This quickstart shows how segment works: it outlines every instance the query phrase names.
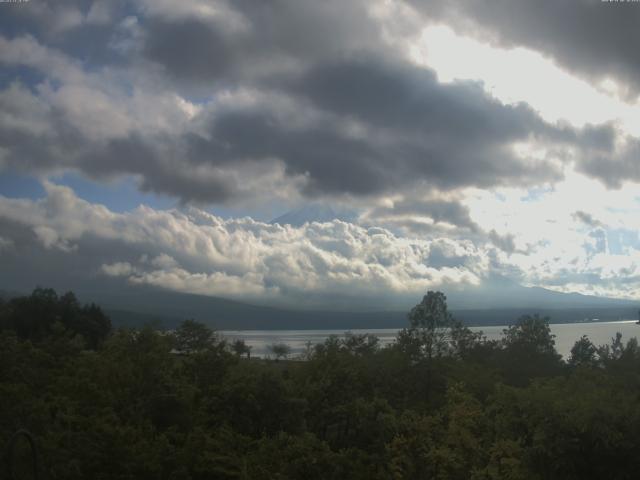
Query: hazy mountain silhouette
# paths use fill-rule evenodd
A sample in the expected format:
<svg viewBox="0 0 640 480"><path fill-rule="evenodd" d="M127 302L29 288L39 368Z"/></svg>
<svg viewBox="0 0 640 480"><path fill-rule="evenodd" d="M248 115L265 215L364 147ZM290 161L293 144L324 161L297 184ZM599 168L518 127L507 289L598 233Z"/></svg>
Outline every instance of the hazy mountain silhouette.
<svg viewBox="0 0 640 480"><path fill-rule="evenodd" d="M218 329L334 329L401 328L407 325L407 311L421 299L417 297L411 301L387 307L377 303L357 302L350 308L344 308L345 304L327 303L327 307L305 310L261 305L254 299L239 301L207 296L174 292L147 286L129 286L125 288L110 288L104 283L101 288L73 288L81 302L97 302L111 317L114 325L140 326L148 323L170 329L184 319L193 318ZM552 322L572 322L596 318L603 320L637 319L638 302L556 292L536 287L523 287L503 279L493 279L487 286L461 291L445 291L451 309L457 318L471 325L505 325L514 322L520 315L536 313L550 316ZM0 291L0 298L8 298L29 293ZM363 305L370 305L370 311L363 311Z"/></svg>
<svg viewBox="0 0 640 480"><path fill-rule="evenodd" d="M114 324L140 325L146 323L158 323L169 329L183 319L192 318L204 322L218 329L334 329L401 328L407 325L407 312L410 307L389 311L341 311L328 307L324 309L299 310L266 306L207 296L171 292L147 287L137 287L124 292L94 295L89 298L82 296L83 301L95 301L103 305L112 318ZM636 319L638 307L637 302L554 292L539 288L513 287L513 304L505 302L502 306L478 304L474 306L471 299L466 299L462 305L456 295L451 295L451 308L456 317L470 325L504 325L512 323L521 315L536 313L545 316L550 316L553 323L573 322L596 318L603 320Z"/></svg>
<svg viewBox="0 0 640 480"><path fill-rule="evenodd" d="M554 309L563 308L613 307L634 306L638 305L637 301L585 295L577 293L563 293L539 287L525 287L503 277L495 276L486 280L480 287L468 287L461 291L451 290L446 292L449 304L454 308L461 309L529 308L550 308Z"/></svg>

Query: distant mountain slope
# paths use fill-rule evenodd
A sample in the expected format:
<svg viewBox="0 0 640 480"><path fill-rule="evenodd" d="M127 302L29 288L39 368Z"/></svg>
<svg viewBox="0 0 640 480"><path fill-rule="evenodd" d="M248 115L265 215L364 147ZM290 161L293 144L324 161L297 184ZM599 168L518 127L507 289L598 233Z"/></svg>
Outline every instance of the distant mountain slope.
<svg viewBox="0 0 640 480"><path fill-rule="evenodd" d="M109 309L105 310L115 327L141 327L147 324L161 329L173 329L185 318L195 318L218 330L340 330L344 331L360 329L400 329L408 326L407 312L324 312L320 311L304 312L282 310L273 315L274 311L258 313L237 310L233 313L220 313L217 308L212 306L211 313L203 317L193 316L171 316ZM469 326L497 326L514 324L521 315L536 314L550 318L551 323L569 323L593 320L605 321L628 320L636 318L637 310L626 307L566 309L499 309L477 310L452 310L454 317Z"/></svg>
<svg viewBox="0 0 640 480"><path fill-rule="evenodd" d="M1 290L0 291L0 299L5 300L7 300L21 295L21 293L13 291Z"/></svg>
<svg viewBox="0 0 640 480"><path fill-rule="evenodd" d="M109 290L75 291L80 301L98 303L109 314L115 326L139 326L150 324L163 328L173 328L184 319L193 318L217 329L243 330L288 329L294 330L313 329L334 329L338 330L388 328L402 328L407 326L407 313L412 305L390 311L332 311L328 309L298 310L258 305L214 297L179 293L146 287L131 287L127 289ZM596 318L606 321L637 318L639 303L624 300L606 299L575 294L564 294L543 289L512 286L512 300L515 306L496 306L485 305L479 292L449 294L449 304L455 317L470 325L505 325L515 322L520 315L537 313L551 318L552 323L573 322ZM11 292L7 297L17 295Z"/></svg>
<svg viewBox="0 0 640 480"><path fill-rule="evenodd" d="M256 330L271 329L322 329L401 328L407 326L407 314L409 307L404 310L364 312L360 311L296 310L255 305L221 298L179 293L137 287L125 294L113 294L91 299L105 306L108 311L118 311L118 319L126 320L125 312L140 314L144 317L134 317L138 323L143 320L145 315L150 319L157 319L166 327L173 326L182 319L191 318L204 322L218 329ZM469 325L506 325L513 322L523 314L537 314L549 316L554 323L573 322L596 318L606 321L637 318L638 306L633 302L570 295L566 302L550 302L538 306L528 305L510 308L456 308L452 304L454 316ZM533 294L540 294L542 299L546 293L535 290ZM575 305L584 300L584 305Z"/></svg>
<svg viewBox="0 0 640 480"><path fill-rule="evenodd" d="M83 301L95 301L103 306L109 313L113 312L117 315L114 324L127 324L127 314L134 323L144 322L145 319L160 321L164 327L170 328L183 319L192 318L205 323L217 329L241 329L245 330L280 329L333 329L366 328L392 328L398 325L403 326L406 322L406 312L345 312L292 310L249 304L220 298L155 290L143 288L127 294L94 295L90 298L85 295L80 296Z"/></svg>
<svg viewBox="0 0 640 480"><path fill-rule="evenodd" d="M461 309L492 309L515 308L560 309L614 307L640 307L640 301L591 296L577 293L563 293L539 287L524 287L514 282L504 278L494 277L486 282L484 286L467 288L463 291L454 291L446 292L449 304L452 308Z"/></svg>
<svg viewBox="0 0 640 480"><path fill-rule="evenodd" d="M178 326L183 319L182 317L174 317L166 315L159 315L147 313L107 308L103 309L110 319L114 328L123 327L140 328L148 325L158 329L172 329Z"/></svg>

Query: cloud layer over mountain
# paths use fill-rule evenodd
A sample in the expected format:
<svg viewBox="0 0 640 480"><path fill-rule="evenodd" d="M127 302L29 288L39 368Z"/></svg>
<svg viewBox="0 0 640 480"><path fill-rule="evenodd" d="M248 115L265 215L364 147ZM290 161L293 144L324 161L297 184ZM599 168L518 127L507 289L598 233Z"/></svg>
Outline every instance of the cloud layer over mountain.
<svg viewBox="0 0 640 480"><path fill-rule="evenodd" d="M493 52L518 56L537 51L550 70L559 69L586 92L581 103L595 105L603 95L630 111L637 107L639 65L634 49L640 5L612 5L602 1L548 2L502 1L470 2L360 0L319 2L310 0L224 1L119 0L107 3L68 0L0 5L0 175L25 175L45 183L46 195L38 200L29 194L0 197L0 256L19 255L20 248L41 248L39 255L65 255L85 262L88 251L101 253L87 265L94 274L177 290L236 297L246 295L296 304L336 295L369 297L418 295L426 289L479 285L496 275L527 284L629 297L635 295L637 234L633 216L639 203L631 192L640 182L640 144L627 119L612 114L596 122L567 104L567 115L554 120L536 96L507 101L484 79L481 65L475 75L443 81L443 64L433 60L438 47L432 28L444 25L469 42L478 42ZM142 207L120 214L109 207L85 201L55 180L69 173L105 186L133 178L138 191L175 198L177 210ZM308 202L319 202L358 212L351 221L287 227L211 214L217 208L240 209L251 215L263 208L292 209ZM594 204L583 186L603 192L601 205ZM531 70L531 91L535 90L544 73ZM620 197L627 203L616 212L614 204ZM511 65L499 64L506 75Z"/></svg>

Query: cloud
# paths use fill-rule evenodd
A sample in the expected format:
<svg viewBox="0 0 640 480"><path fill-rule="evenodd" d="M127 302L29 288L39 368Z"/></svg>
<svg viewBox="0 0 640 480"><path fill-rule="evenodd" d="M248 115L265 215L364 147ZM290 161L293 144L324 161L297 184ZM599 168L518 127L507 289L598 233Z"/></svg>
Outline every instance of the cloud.
<svg viewBox="0 0 640 480"><path fill-rule="evenodd" d="M180 268L173 267L166 269L161 269L129 275L125 275L133 285L150 285L178 292L214 296L219 296L244 299L251 298L257 298L264 302L278 293L278 287L265 288L263 276L250 273L239 276L229 275L222 272L206 273L193 273Z"/></svg>
<svg viewBox="0 0 640 480"><path fill-rule="evenodd" d="M388 308L406 305L430 288L458 292L489 284L498 277L559 290L633 298L640 269L640 242L637 237L637 212L611 214L608 227L585 228L584 219L600 214L586 205L592 213L574 214L581 199L564 197L573 186L568 185L529 201L526 208L512 202L522 191L499 190L494 207L487 200L476 199L467 212L474 225L479 223L478 209L488 208L496 223L483 223L482 228L453 227L406 235L382 227L336 220L322 223L312 222L296 227L259 222L247 217L224 219L192 206L164 211L144 206L120 214L78 198L70 188L45 182L46 197L38 200L0 198L0 230L7 248L0 250L4 267L2 281L17 281L24 276L40 283L47 280L47 272L55 272L55 282L62 282L65 288L76 288L101 281L125 281L128 285L157 287L178 291L235 298L277 305L325 307L328 298L334 299L333 308ZM603 211L621 202L621 192L609 193L594 181L591 187Z"/></svg>
<svg viewBox="0 0 640 480"><path fill-rule="evenodd" d="M578 220L582 222L586 225L590 227L599 227L603 226L602 222L596 219L590 214L586 212L578 210L573 214L576 220Z"/></svg>
<svg viewBox="0 0 640 480"><path fill-rule="evenodd" d="M106 276L126 278L131 283L158 286L178 291L245 298L249 296L284 303L314 303L320 296L333 294L351 298L412 297L431 287L447 285L477 285L486 270L485 253L468 242L459 245L452 240L426 241L398 237L384 228L367 228L337 220L325 223L308 223L298 228L257 222L249 218L225 220L195 208L164 211L142 206L135 210L120 214L78 198L69 188L46 182L47 196L40 200L19 200L0 197L0 219L33 229L44 247L71 252L61 247L73 244L79 254L88 250L94 253L94 267L85 266L89 272L95 270ZM431 263L430 259L436 250L450 261Z"/></svg>
<svg viewBox="0 0 640 480"><path fill-rule="evenodd" d="M70 252L78 248L74 245L70 245L68 241L59 237L58 233L53 228L43 225L38 225L33 227L33 230L45 248L49 249L56 248L66 252Z"/></svg>
<svg viewBox="0 0 640 480"><path fill-rule="evenodd" d="M137 46L126 53L127 62L104 58L101 64L89 64L65 43L51 40L50 35L25 33L0 38L0 61L9 68L30 68L37 76L19 74L0 94L0 102L7 107L0 120L4 167L38 174L74 170L96 179L136 175L141 189L171 195L186 203L262 202L269 197L292 202L301 197L375 197L414 188L452 190L468 186L531 185L560 180L571 164L615 187L640 175L632 166L638 143L631 141L623 148L616 143L618 135L612 125L588 126L582 129L546 122L526 104L506 105L488 96L480 84L471 82L440 83L433 71L408 62L400 51L385 39L385 21L367 2L262 2L204 3L193 1L175 8L164 2L147 2L111 12L112 41L118 40L124 24L137 26ZM522 155L514 146L533 143L544 155ZM84 20L92 11L80 9Z"/></svg>
<svg viewBox="0 0 640 480"><path fill-rule="evenodd" d="M560 66L597 84L610 75L625 101L637 94L638 67L633 43L637 6L585 2L487 2L278 1L128 0L114 2L42 1L4 7L0 25L0 168L44 178L71 171L101 182L123 177L134 179L139 189L178 198L180 208L169 212L146 207L122 213L82 200L69 189L45 181L46 197L38 200L0 198L1 253L10 264L41 261L63 269L73 257L77 279L85 270L98 278L202 293L239 295L243 287L257 297L294 303L340 295L381 299L385 295L411 295L436 286L474 285L497 273L531 284L615 292L631 292L618 275L635 275L634 218L635 200L629 189L640 180L639 141L613 114L581 118L575 123L555 122L567 104L553 101L557 115L543 116L531 105L492 96L490 81L443 81L438 72L414 60L411 48L430 49L424 22L445 22L496 46L509 47L523 45L553 58ZM267 204L281 209L312 200L362 212L357 222L310 223L298 228L265 224L246 218L224 219L205 212L213 205L251 210ZM631 266L606 269L606 259L617 265L619 251L629 255ZM630 103L625 123L634 123ZM515 97L527 101L526 87ZM16 279L26 276L12 266ZM607 197L607 208L596 203Z"/></svg>
<svg viewBox="0 0 640 480"><path fill-rule="evenodd" d="M514 253L516 250L515 242L515 238L513 234L507 234L501 235L496 232L493 228L489 233L489 237L495 246L507 253Z"/></svg>
<svg viewBox="0 0 640 480"><path fill-rule="evenodd" d="M640 10L634 2L604 2L597 0L582 0L567 2L548 0L533 2L525 0L502 0L482 1L466 0L455 2L446 2L438 0L410 0L411 4L424 14L427 19L447 22L467 32L473 32L484 40L505 47L523 46L544 53L568 70L597 84L613 79L618 85L619 94L629 100L635 99L640 92L640 64L635 46L640 42L640 33L637 28L640 18Z"/></svg>
<svg viewBox="0 0 640 480"><path fill-rule="evenodd" d="M360 222L370 224L388 226L393 229L400 229L404 236L413 236L431 232L467 235L479 231L480 227L471 219L468 207L462 204L457 198L435 193L426 196L418 191L410 191L405 194L395 196L367 209L360 217Z"/></svg>
<svg viewBox="0 0 640 480"><path fill-rule="evenodd" d="M134 272L134 268L130 263L126 262L116 262L112 264L103 264L100 268L101 272L105 274L105 275L117 277L118 276L126 276L130 275Z"/></svg>
<svg viewBox="0 0 640 480"><path fill-rule="evenodd" d="M10 239L0 236L0 252L4 250L8 250L14 246L14 242Z"/></svg>
<svg viewBox="0 0 640 480"><path fill-rule="evenodd" d="M311 63L362 50L375 50L380 53L393 54L383 41L380 26L370 14L368 2L357 0L346 2L334 0L322 2L289 0L281 1L270 0L258 3L247 1L223 2L185 2L178 7L168 5L169 2L145 2L144 12L149 19L143 52L146 58L161 65L168 76L182 83L181 87L209 85L213 82L255 80L278 72L295 70Z"/></svg>

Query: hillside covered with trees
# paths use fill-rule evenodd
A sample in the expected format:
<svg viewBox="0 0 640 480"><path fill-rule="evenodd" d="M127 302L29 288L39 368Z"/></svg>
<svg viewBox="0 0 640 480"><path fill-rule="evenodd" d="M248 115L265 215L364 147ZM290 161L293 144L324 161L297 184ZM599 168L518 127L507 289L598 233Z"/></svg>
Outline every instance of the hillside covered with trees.
<svg viewBox="0 0 640 480"><path fill-rule="evenodd" d="M500 341L489 341L465 327L450 316L443 293L430 291L408 314L408 323L392 345L381 349L375 336L347 334L310 347L302 359L286 359L286 350L274 360L254 359L242 341L230 345L204 325L187 320L172 334L148 328L114 330L99 306L79 304L72 293L59 296L52 290L37 289L31 296L0 302L0 441L7 442L18 429L27 429L37 442L39 477L55 479L444 479L633 479L640 469L640 349L635 338L624 342L618 335L608 346L594 346L586 336L577 340L569 359L564 360L556 351L547 318L526 315L505 330ZM12 463L14 478L30 478L31 456L27 443L20 440L3 467Z"/></svg>

